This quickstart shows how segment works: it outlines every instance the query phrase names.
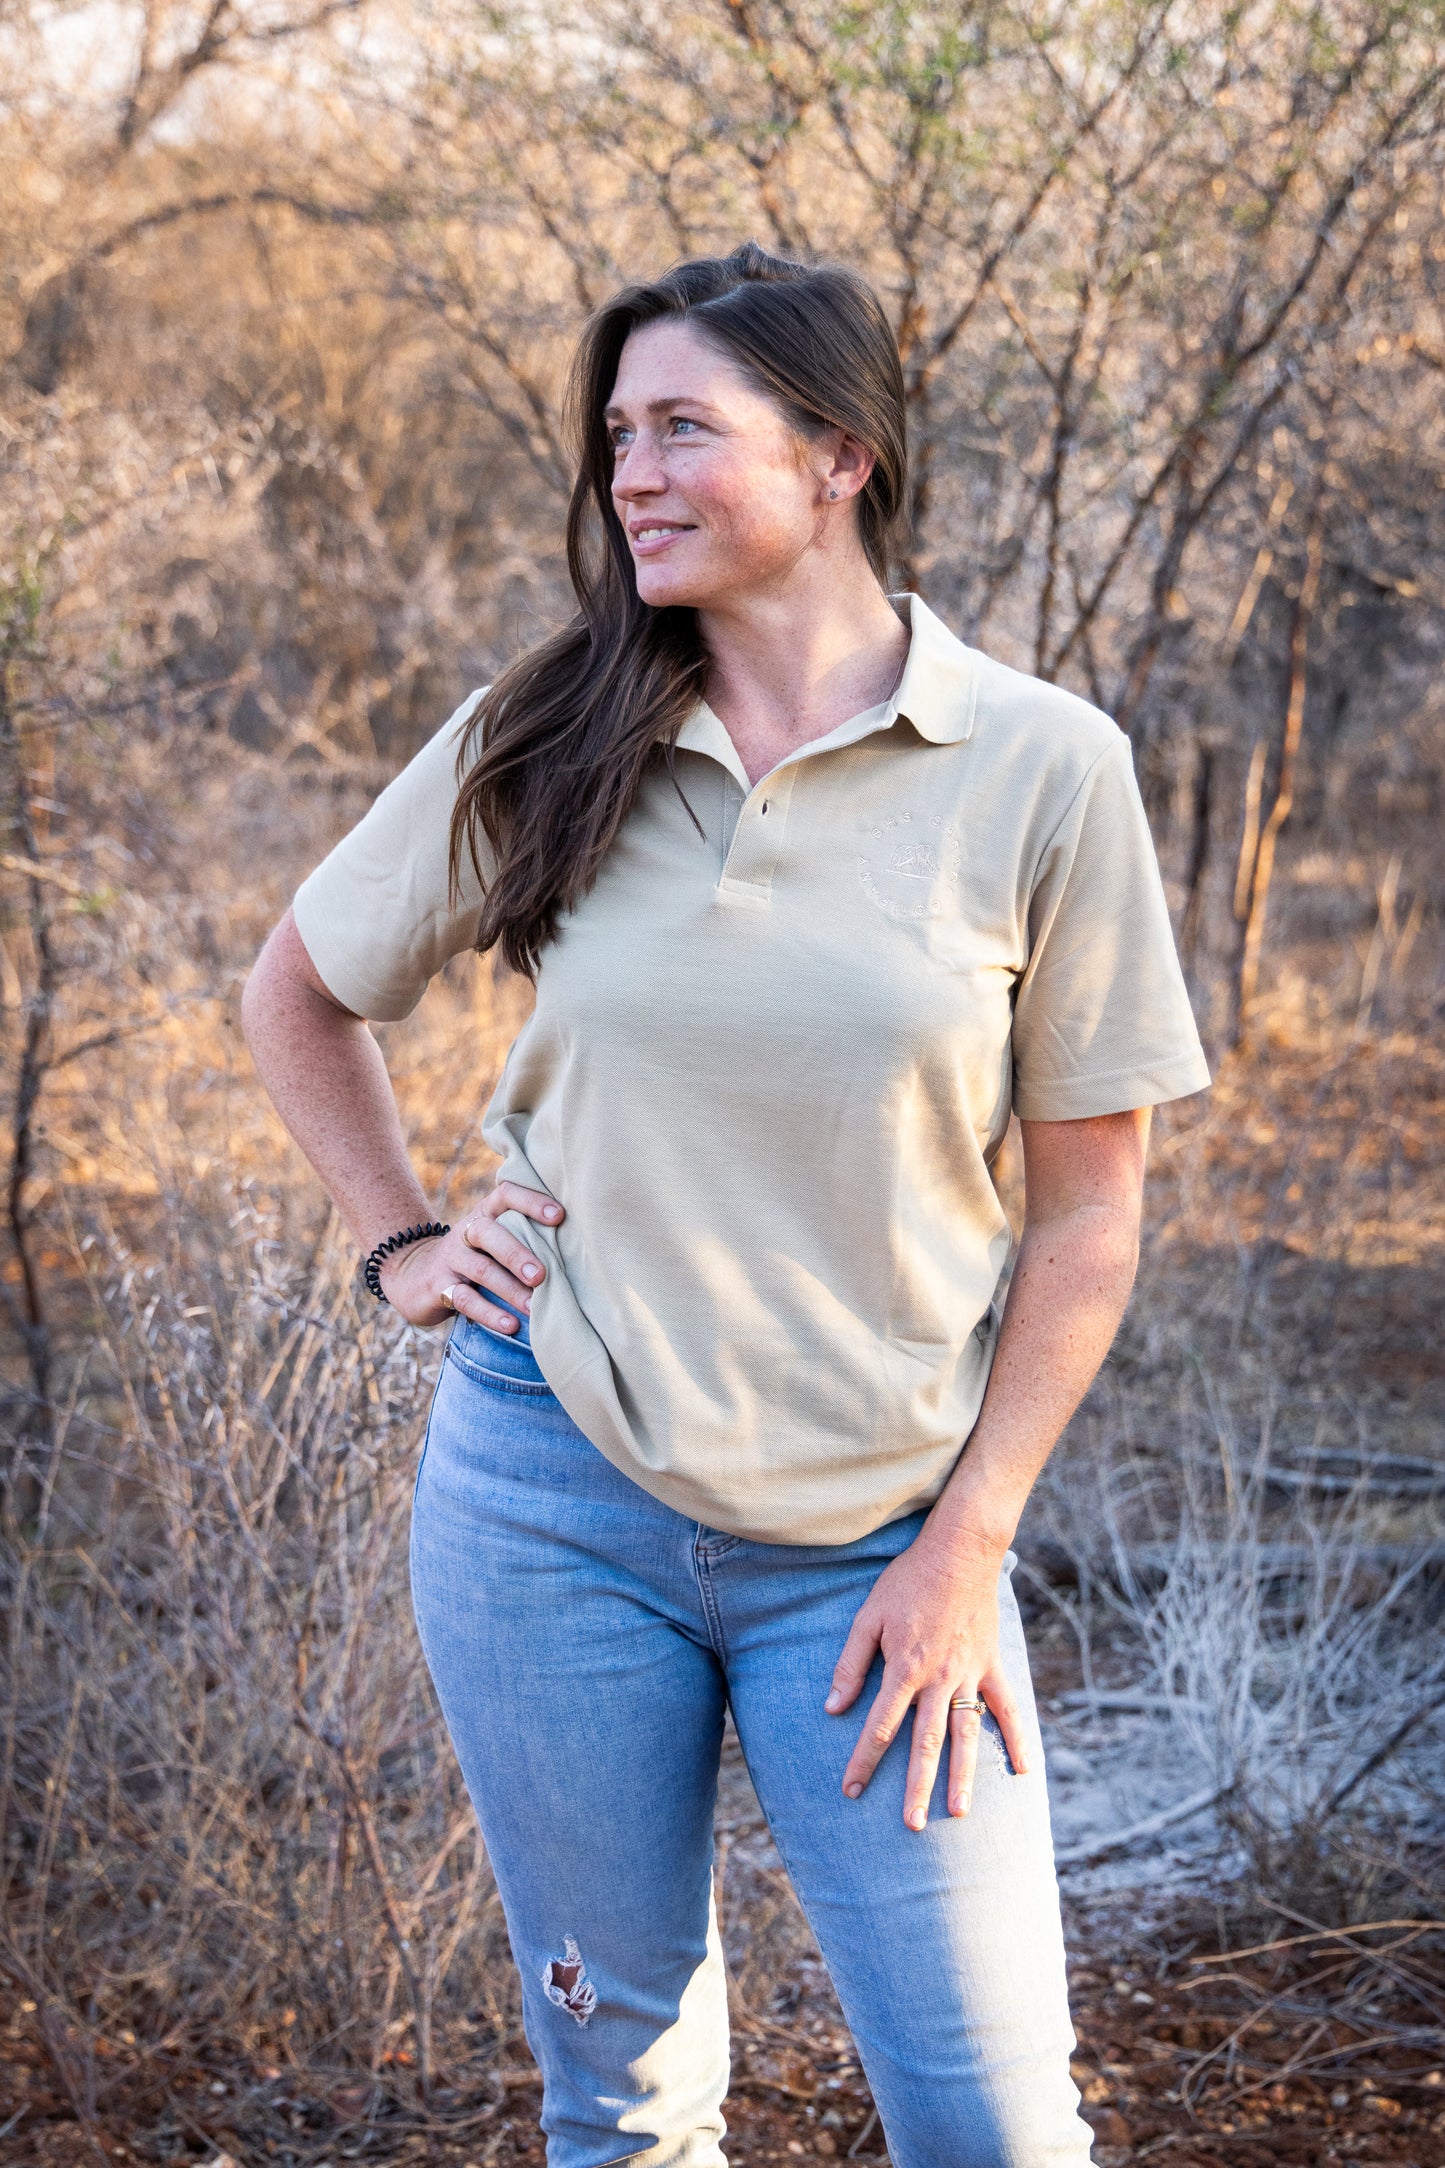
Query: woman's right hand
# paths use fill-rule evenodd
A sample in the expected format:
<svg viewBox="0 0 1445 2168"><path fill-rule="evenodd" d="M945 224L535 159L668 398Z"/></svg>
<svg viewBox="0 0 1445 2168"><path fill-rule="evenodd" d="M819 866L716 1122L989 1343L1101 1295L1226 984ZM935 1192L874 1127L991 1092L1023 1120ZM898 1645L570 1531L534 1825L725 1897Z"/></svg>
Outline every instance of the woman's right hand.
<svg viewBox="0 0 1445 2168"><path fill-rule="evenodd" d="M469 1208L446 1236L413 1243L389 1257L380 1268L381 1287L391 1305L414 1326L439 1325L459 1313L501 1334L516 1333L519 1324L512 1312L487 1300L483 1288L524 1313L530 1310L532 1292L544 1276L545 1266L523 1242L499 1225L498 1214L515 1210L552 1228L561 1222L565 1210L553 1197L511 1182L502 1182Z"/></svg>

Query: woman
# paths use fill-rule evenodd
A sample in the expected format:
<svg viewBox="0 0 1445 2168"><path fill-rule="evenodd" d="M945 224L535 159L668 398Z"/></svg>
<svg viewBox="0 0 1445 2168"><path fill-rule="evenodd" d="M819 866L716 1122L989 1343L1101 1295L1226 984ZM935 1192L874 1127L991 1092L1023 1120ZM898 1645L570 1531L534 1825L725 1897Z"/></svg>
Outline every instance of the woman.
<svg viewBox="0 0 1445 2168"><path fill-rule="evenodd" d="M887 594L890 547L906 492L905 403L897 347L873 292L847 271L790 264L750 245L621 292L586 328L570 381L579 470L567 531L578 616L460 709L302 886L249 981L245 1023L265 1084L365 1250L371 1286L419 1327L454 1320L416 1484L412 1587L424 1647L494 1866L522 1979L553 2168L716 2168L728 2069L725 1980L711 1904L711 1821L725 1706L853 2029L897 2168L1062 2168L1090 2157L1078 2103L1043 1769L1008 1548L1032 1483L1113 1338L1134 1274L1148 1107L1207 1084L1125 738L1096 708L961 645L914 595ZM494 1187L442 1232L408 1162L382 1058L364 1020L405 1016L447 957L473 945L535 975L536 1010L515 1041L483 1126L501 1161ZM1028 1213L1003 1315L994 1300L1011 1240L989 1173L1013 1108L1022 1120Z"/></svg>

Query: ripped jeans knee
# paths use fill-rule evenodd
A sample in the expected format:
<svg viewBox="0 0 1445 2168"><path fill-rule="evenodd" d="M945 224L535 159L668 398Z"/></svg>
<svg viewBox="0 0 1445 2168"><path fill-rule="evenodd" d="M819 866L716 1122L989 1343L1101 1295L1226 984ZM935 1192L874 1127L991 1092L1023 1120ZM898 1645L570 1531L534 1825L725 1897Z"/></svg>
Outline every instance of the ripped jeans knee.
<svg viewBox="0 0 1445 2168"><path fill-rule="evenodd" d="M544 1991L549 2001L570 2014L580 2025L585 2026L595 2010L597 2002L596 1988L588 1978L577 1940L568 1934L564 1939L564 1956L560 1959L550 1959L543 1968L541 1976Z"/></svg>

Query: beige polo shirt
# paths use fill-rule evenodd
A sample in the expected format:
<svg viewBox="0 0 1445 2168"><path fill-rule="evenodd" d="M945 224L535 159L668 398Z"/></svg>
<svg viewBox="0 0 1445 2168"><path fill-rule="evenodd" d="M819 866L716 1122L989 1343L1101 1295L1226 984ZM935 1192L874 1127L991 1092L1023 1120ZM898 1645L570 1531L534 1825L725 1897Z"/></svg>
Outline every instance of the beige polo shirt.
<svg viewBox="0 0 1445 2168"><path fill-rule="evenodd" d="M997 1286L1011 1236L989 1173L1010 1117L1072 1120L1169 1100L1208 1085L1126 737L1079 697L968 649L913 595L909 657L895 696L797 750L754 787L717 715L700 703L680 735L676 771L702 836L659 763L586 896L543 955L533 1013L514 1043L482 1124L506 1177L556 1195L568 1212L557 1232L503 1215L549 1266L531 1311L531 1340L544 1376L588 1439L646 1490L692 1519L758 1540L841 1544L936 1498L980 1410L998 1329ZM344 1005L373 1020L404 1017L446 958L474 943L479 889L448 902L447 849L458 738L473 694L296 893L295 921L323 980Z"/></svg>

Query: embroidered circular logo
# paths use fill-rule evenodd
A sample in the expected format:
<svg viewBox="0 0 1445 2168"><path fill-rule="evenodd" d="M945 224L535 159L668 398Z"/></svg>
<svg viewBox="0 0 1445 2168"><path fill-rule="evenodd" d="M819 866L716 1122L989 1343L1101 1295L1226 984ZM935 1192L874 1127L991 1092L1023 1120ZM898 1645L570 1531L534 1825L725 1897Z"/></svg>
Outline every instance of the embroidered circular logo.
<svg viewBox="0 0 1445 2168"><path fill-rule="evenodd" d="M921 919L941 915L944 895L955 886L960 871L961 855L958 837L947 825L942 814L917 815L905 811L892 815L865 831L866 846L858 858L859 879L867 896L890 917L900 920Z"/></svg>

